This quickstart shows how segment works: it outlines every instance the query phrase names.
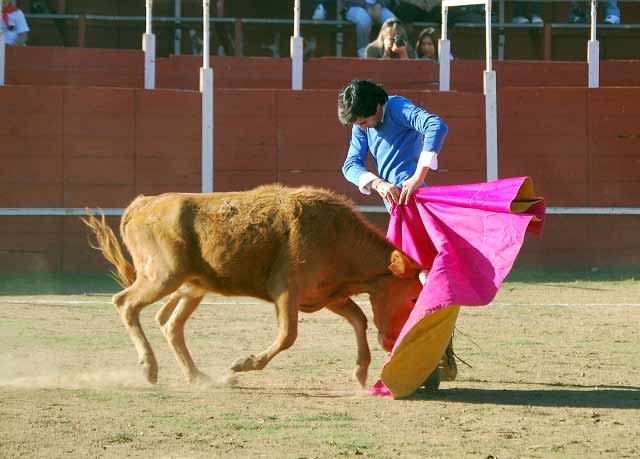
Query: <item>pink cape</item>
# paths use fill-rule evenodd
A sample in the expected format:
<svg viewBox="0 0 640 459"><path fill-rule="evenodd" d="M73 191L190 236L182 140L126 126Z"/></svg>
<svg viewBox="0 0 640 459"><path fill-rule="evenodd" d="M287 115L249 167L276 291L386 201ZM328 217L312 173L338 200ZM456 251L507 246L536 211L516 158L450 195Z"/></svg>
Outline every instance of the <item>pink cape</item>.
<svg viewBox="0 0 640 459"><path fill-rule="evenodd" d="M421 188L409 205L393 207L387 235L387 239L429 270L423 290L406 320L393 320L404 325L396 334L397 338L385 366L393 362L395 352L402 344L403 338L427 316L450 305L480 306L490 303L494 298L500 285L511 269L523 243L525 233L529 231L539 234L542 228L545 210L543 199L534 196L532 183L529 177L518 177L483 183ZM393 397L393 390L385 387L384 368L382 379L370 390L373 394Z"/></svg>

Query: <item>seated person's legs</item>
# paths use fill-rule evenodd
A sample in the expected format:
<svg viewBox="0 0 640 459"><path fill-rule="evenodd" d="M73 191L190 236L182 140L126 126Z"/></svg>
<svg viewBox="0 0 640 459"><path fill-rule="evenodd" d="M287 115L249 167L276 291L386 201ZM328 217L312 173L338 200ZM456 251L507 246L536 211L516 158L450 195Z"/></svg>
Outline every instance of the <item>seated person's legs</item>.
<svg viewBox="0 0 640 459"><path fill-rule="evenodd" d="M380 22L381 24L385 22L386 20L391 19L396 19L396 17L392 11L385 7L383 7L381 11L380 18Z"/></svg>
<svg viewBox="0 0 640 459"><path fill-rule="evenodd" d="M346 15L346 19L356 25L356 45L359 57L364 57L365 50L368 43L372 25L372 22L370 16L364 8L355 6L348 9Z"/></svg>
<svg viewBox="0 0 640 459"><path fill-rule="evenodd" d="M605 5L605 18L604 22L610 24L620 24L620 11L617 4L617 0L606 0Z"/></svg>

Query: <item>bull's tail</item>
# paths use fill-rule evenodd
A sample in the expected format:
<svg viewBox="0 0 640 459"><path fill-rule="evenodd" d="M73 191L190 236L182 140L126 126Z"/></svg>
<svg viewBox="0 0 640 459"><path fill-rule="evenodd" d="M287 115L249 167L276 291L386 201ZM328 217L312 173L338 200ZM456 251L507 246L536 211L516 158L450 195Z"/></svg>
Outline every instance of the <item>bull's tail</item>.
<svg viewBox="0 0 640 459"><path fill-rule="evenodd" d="M116 270L112 272L113 277L121 286L126 288L134 282L136 278L136 272L134 266L128 261L124 255L120 244L115 234L106 222L105 216L102 212L99 220L91 210L86 208L88 218L81 218L84 224L90 228L96 237L97 244L90 241L90 246L95 249L101 251L106 260L112 264Z"/></svg>

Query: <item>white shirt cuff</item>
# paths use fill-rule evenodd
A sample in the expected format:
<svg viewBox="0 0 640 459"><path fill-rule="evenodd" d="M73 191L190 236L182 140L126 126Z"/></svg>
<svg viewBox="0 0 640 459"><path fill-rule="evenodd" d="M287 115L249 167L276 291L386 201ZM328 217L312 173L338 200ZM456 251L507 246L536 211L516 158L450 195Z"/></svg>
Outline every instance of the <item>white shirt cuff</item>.
<svg viewBox="0 0 640 459"><path fill-rule="evenodd" d="M358 180L358 185L360 192L366 195L371 194L371 184L374 180L378 178L376 175L370 172L366 172L361 175Z"/></svg>
<svg viewBox="0 0 640 459"><path fill-rule="evenodd" d="M422 151L419 158L417 165L418 168L424 167L428 167L432 170L437 170L438 166L437 153L433 152L426 151Z"/></svg>

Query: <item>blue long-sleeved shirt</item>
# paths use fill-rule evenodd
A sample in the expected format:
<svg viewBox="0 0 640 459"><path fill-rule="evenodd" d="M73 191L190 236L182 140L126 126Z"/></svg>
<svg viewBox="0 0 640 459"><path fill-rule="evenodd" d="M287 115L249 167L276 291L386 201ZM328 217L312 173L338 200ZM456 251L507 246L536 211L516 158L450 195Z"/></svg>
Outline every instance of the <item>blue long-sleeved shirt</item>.
<svg viewBox="0 0 640 459"><path fill-rule="evenodd" d="M364 129L357 125L353 125L350 145L342 171L347 180L359 187L359 178L368 172L364 165L369 151L371 151L380 178L399 187L415 173L420 155L424 151L438 153L441 149L448 130L447 126L441 118L413 104L409 99L399 96L390 96L387 101L381 123L374 128Z"/></svg>

